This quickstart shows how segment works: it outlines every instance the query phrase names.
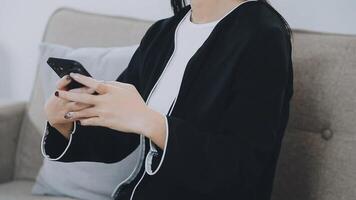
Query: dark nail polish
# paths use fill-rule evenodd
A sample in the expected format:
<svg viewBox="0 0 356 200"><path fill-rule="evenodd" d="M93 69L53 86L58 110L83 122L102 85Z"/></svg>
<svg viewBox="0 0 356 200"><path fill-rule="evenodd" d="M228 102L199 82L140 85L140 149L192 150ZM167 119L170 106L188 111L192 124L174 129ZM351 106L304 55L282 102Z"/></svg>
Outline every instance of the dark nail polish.
<svg viewBox="0 0 356 200"><path fill-rule="evenodd" d="M67 74L66 79L67 81L71 81L72 79L69 74L68 76Z"/></svg>
<svg viewBox="0 0 356 200"><path fill-rule="evenodd" d="M79 121L76 122L78 123L76 124L81 125L81 122Z"/></svg>
<svg viewBox="0 0 356 200"><path fill-rule="evenodd" d="M57 97L59 96L59 92L57 90L55 93L56 98Z"/></svg>

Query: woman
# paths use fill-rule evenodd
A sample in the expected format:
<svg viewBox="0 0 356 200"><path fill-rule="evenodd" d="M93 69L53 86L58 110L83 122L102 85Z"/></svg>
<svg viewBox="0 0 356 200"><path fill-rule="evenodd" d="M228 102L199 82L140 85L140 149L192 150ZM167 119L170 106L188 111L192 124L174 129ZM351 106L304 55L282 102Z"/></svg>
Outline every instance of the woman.
<svg viewBox="0 0 356 200"><path fill-rule="evenodd" d="M45 106L48 122L42 148L44 155L50 159L64 162L89 161L110 163L122 160L141 144L143 152L140 162L131 175L115 192L115 199L178 199L222 199L265 200L270 199L275 168L289 112L289 103L293 93L293 76L292 71L290 33L288 26L284 20L273 8L263 1L223 0L192 0L191 5L186 7L183 0L172 0L175 16L161 20L152 25L143 38L128 67L119 77L116 82L102 82L76 74L61 79L58 84L58 89ZM88 87L70 91L66 91L66 85L73 79ZM98 94L92 95L95 90Z"/></svg>

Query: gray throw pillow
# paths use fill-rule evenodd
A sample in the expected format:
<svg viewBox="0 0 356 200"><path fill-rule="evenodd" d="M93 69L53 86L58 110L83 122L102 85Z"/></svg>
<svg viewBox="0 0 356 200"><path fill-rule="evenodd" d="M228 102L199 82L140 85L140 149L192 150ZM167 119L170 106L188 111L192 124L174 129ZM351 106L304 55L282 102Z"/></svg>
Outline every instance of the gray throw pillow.
<svg viewBox="0 0 356 200"><path fill-rule="evenodd" d="M119 162L111 164L107 164L94 162L83 162L65 163L50 161L45 159L32 190L32 194L41 195L68 196L79 199L94 200L109 200L114 189L130 175L138 161L139 155L139 149L136 149L133 153L123 160ZM48 57L57 57L77 60L82 63L89 73L95 78L99 80L115 80L127 66L138 45L126 47L106 48L84 48L74 49L59 45L45 43L40 45L40 50L39 67L41 78L43 82L43 89L46 100L52 94L55 89L55 84L59 78L46 63Z"/></svg>

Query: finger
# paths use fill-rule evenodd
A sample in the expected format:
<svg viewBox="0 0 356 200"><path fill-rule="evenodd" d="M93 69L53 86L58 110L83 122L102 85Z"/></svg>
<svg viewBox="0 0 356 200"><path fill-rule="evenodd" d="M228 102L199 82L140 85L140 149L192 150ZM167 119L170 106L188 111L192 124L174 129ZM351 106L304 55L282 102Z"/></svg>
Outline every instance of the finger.
<svg viewBox="0 0 356 200"><path fill-rule="evenodd" d="M120 86L121 84L121 82L115 81L105 81L105 85L106 84L113 86Z"/></svg>
<svg viewBox="0 0 356 200"><path fill-rule="evenodd" d="M56 88L59 90L65 90L67 86L72 80L72 79L69 75L65 75L67 76L63 76L60 80L59 79L56 85Z"/></svg>
<svg viewBox="0 0 356 200"><path fill-rule="evenodd" d="M70 102L66 104L67 110L72 111L78 111L88 108L93 106L91 105L85 104L77 102Z"/></svg>
<svg viewBox="0 0 356 200"><path fill-rule="evenodd" d="M119 88L128 89L132 89L136 87L132 84L120 82L116 82L115 80L115 82L111 82L108 84L112 87Z"/></svg>
<svg viewBox="0 0 356 200"><path fill-rule="evenodd" d="M100 82L90 77L85 76L77 73L70 73L70 76L76 81L90 88L94 88L95 89L99 83Z"/></svg>
<svg viewBox="0 0 356 200"><path fill-rule="evenodd" d="M82 88L77 88L69 90L70 92L79 93L83 93L92 94L96 91L92 88L86 87L80 87Z"/></svg>
<svg viewBox="0 0 356 200"><path fill-rule="evenodd" d="M124 82L112 81L105 81L105 86L107 87L103 90L107 89L105 90L109 91L113 89L129 89L131 87L135 87L131 84L123 83Z"/></svg>
<svg viewBox="0 0 356 200"><path fill-rule="evenodd" d="M105 81L106 84L111 86L125 88L133 87L133 85L131 84L121 82L115 81Z"/></svg>
<svg viewBox="0 0 356 200"><path fill-rule="evenodd" d="M77 73L71 73L70 76L76 81L90 88L92 88L97 92L100 94L104 94L107 93L108 89L107 85L104 83L96 80L90 77L85 76Z"/></svg>
<svg viewBox="0 0 356 200"><path fill-rule="evenodd" d="M96 96L94 95L83 93L77 93L65 91L57 91L56 93L56 97L58 95L59 98L64 99L70 101L82 103L91 105L95 105L96 101Z"/></svg>
<svg viewBox="0 0 356 200"><path fill-rule="evenodd" d="M98 115L96 109L93 107L90 108L75 112L70 112L66 113L65 118L66 119L76 120L86 118L98 117Z"/></svg>
<svg viewBox="0 0 356 200"><path fill-rule="evenodd" d="M104 126L100 117L90 117L92 118L83 119L79 120L81 125L84 126Z"/></svg>

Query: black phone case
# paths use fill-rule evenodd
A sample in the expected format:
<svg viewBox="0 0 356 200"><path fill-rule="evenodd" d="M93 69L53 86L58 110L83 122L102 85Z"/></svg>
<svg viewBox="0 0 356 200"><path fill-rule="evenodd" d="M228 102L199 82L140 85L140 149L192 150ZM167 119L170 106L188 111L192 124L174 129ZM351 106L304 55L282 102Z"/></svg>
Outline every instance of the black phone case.
<svg viewBox="0 0 356 200"><path fill-rule="evenodd" d="M91 76L87 71L82 65L82 64L76 61L72 60L65 59L59 58L50 57L47 61L47 64L55 71L57 75L61 78L66 75L68 75L71 73L78 73L86 76L91 77ZM68 89L73 89L83 87L83 85L75 81L73 81L68 85Z"/></svg>

